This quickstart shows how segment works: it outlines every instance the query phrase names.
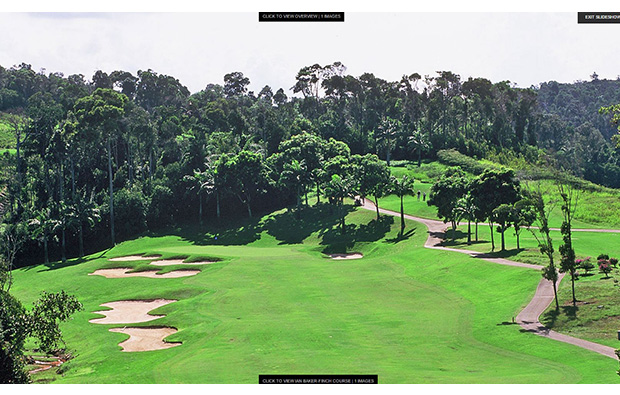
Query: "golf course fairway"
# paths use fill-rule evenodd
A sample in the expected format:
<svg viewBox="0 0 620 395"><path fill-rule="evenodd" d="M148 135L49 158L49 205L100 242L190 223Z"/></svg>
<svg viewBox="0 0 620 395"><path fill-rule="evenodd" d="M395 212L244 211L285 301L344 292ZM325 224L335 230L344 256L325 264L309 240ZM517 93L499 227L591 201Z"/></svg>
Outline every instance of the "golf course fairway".
<svg viewBox="0 0 620 395"><path fill-rule="evenodd" d="M318 208L307 208L298 222L294 214L283 210L233 228L209 229L199 234L183 233L145 237L120 243L114 248L79 260L28 267L14 271L13 293L27 306L42 293L63 290L77 297L85 308L62 326L67 348L75 357L63 366L63 374L56 377L55 383L258 383L258 374L378 374L379 383L618 383L617 361L589 351L524 332L512 320L532 297L541 277L538 271L484 262L458 253L423 248L428 229L416 222L408 221L404 236L399 236L400 219L384 216L377 222L374 212L349 207L346 234L341 235L338 218ZM135 324L93 324L88 321L103 316L92 312L106 310L101 304L118 301L155 300L175 300L148 313L162 318ZM129 335L108 330L125 326L138 328L169 327L179 330L164 340L183 344L155 351L123 352L121 344ZM90 274L97 269L122 268L138 270L158 270L162 273L183 269L201 270L197 275L177 278L107 278ZM175 265L163 267L149 265L150 260L113 262L108 259L133 255L161 255L161 259L220 260L207 265ZM364 256L360 259L330 260L328 253L356 252Z"/></svg>

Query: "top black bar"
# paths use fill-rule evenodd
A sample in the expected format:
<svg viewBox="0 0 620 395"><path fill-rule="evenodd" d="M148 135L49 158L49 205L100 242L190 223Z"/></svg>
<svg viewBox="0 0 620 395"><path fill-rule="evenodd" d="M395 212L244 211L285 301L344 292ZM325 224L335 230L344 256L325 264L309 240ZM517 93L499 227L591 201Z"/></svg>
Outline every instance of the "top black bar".
<svg viewBox="0 0 620 395"><path fill-rule="evenodd" d="M607 23L620 23L620 12L578 12L578 23L592 23L596 24Z"/></svg>
<svg viewBox="0 0 620 395"><path fill-rule="evenodd" d="M344 22L344 12L259 12L259 22Z"/></svg>

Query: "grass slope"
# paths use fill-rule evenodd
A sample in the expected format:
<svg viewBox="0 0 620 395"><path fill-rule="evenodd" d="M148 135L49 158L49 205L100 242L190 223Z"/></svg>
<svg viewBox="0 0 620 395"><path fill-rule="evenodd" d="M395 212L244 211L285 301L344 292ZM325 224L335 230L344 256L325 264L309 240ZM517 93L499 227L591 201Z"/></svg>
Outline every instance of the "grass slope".
<svg viewBox="0 0 620 395"><path fill-rule="evenodd" d="M34 266L16 271L13 292L26 303L34 300L42 290L53 291L64 289L76 295L86 308L63 326L67 346L77 354L58 381L64 383L257 383L258 374L293 373L341 373L378 374L381 383L618 383L617 362L591 352L519 331L520 327L508 323L532 297L540 276L535 271L492 264L454 253L423 249L427 229L409 220L406 236L398 237L398 221L389 216L374 222L374 213L360 209L347 214L347 235L342 236L336 228L338 221L326 209L306 209L301 222L285 211L217 231L145 237L123 243L110 250L68 263ZM165 298L179 300L152 312L167 317L134 326L170 325L180 330L167 340L184 342L182 346L160 351L122 353L118 344L127 337L107 329L124 325L95 325L88 322L102 303L119 300ZM174 279L127 278L111 279L87 275L98 268L128 266L144 269L148 263L109 262L107 258L141 253L162 254L165 258L188 256L192 259L220 257L220 262L202 267L198 276ZM343 251L363 252L364 259L347 261L328 260L322 252Z"/></svg>

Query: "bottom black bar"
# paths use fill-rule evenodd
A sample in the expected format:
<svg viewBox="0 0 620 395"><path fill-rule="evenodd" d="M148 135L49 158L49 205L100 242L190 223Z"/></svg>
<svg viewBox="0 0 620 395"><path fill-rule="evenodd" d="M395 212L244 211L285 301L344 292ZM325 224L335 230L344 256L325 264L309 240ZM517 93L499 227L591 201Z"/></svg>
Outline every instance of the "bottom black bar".
<svg viewBox="0 0 620 395"><path fill-rule="evenodd" d="M259 375L259 384L378 384L378 375L303 375L296 374L292 375Z"/></svg>

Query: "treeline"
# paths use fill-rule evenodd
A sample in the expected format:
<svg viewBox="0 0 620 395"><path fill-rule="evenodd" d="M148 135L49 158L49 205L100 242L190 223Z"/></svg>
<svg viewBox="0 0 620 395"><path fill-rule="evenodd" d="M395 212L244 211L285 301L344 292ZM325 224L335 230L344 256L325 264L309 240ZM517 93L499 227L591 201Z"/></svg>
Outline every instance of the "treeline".
<svg viewBox="0 0 620 395"><path fill-rule="evenodd" d="M474 157L509 152L538 162L542 154L538 147L548 143L549 127L537 98L538 90L514 88L509 82L492 83L482 77L463 80L453 72L443 71L434 76L406 75L399 81L389 82L366 72L358 77L347 75L345 66L338 62L324 66L317 65L301 68L291 89L264 87L257 93L248 91L250 80L239 71L224 75L224 85L210 84L194 95L175 78L147 70L134 74L125 71L97 72L88 80L82 75L36 72L27 64L0 69L0 125L14 135L15 153L1 156L3 204L11 208L6 224L24 224L34 243L41 243L41 257L52 239L65 255L83 255L85 243L99 247L150 230L205 217L212 219L289 205L311 190L321 198L335 174L345 181L344 173L328 170L333 167L349 168L371 153L385 160L434 158L439 150L451 148ZM571 155L605 155L606 159L587 162L599 167L588 175L604 174L609 186L618 180L612 158L618 156L605 139L593 147L589 135L580 140ZM317 145L317 156L302 155L302 145ZM581 163L558 152L554 152L560 163ZM565 136L559 128L555 135Z"/></svg>

